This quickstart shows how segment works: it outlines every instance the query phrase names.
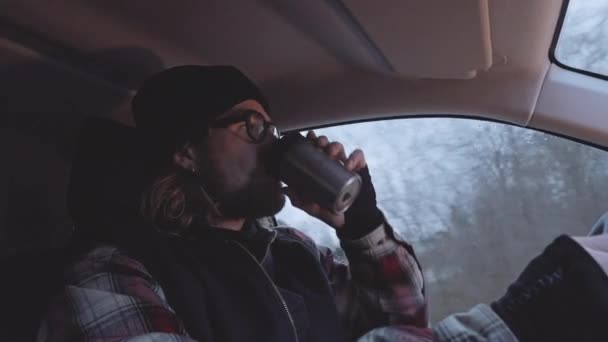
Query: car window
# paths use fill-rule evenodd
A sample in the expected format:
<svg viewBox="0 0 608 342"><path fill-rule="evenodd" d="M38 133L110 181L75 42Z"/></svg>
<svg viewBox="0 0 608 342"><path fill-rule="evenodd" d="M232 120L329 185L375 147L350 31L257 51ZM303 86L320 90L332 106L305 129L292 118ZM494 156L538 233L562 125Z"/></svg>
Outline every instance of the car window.
<svg viewBox="0 0 608 342"><path fill-rule="evenodd" d="M454 312L464 310L479 302L489 302L501 295L531 259L560 234L584 235L608 207L608 156L605 151L544 133L500 123L452 118L419 118L390 120L351 124L316 130L317 134L343 143L349 151L359 147L365 151L380 206L394 229L414 246L423 268L430 297L432 318L436 320ZM314 238L318 244L328 246L342 256L334 230L288 204L279 214L278 218Z"/></svg>
<svg viewBox="0 0 608 342"><path fill-rule="evenodd" d="M556 47L554 55L557 61L568 67L597 74L604 76L608 76L608 0L569 0L563 23Z"/></svg>

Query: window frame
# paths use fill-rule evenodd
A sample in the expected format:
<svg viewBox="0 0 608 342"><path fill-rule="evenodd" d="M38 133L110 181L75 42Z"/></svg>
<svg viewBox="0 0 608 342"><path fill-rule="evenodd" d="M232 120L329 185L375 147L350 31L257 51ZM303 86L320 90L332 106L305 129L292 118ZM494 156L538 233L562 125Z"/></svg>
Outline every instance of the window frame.
<svg viewBox="0 0 608 342"><path fill-rule="evenodd" d="M563 0L562 5L552 41L549 52L549 58L550 62L558 66L563 69L599 79L606 81L608 81L608 75L604 75L590 71L570 66L562 62L557 58L555 54L564 23L566 14L569 6L570 0Z"/></svg>
<svg viewBox="0 0 608 342"><path fill-rule="evenodd" d="M489 122L502 124L535 131L547 134L598 149L608 153L608 146L602 145L567 135L529 126L523 126L511 122L485 117L470 115L440 114L402 114L400 115L392 115L377 117L342 121L299 128L284 130L280 129L282 135L295 132L300 132L353 124L389 120L412 119L439 118L456 119L460 119Z"/></svg>

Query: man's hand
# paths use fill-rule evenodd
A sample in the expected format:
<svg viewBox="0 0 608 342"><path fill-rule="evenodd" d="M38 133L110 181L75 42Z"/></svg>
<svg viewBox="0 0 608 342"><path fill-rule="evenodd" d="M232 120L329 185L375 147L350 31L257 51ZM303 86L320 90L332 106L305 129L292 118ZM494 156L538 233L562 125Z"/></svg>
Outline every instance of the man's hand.
<svg viewBox="0 0 608 342"><path fill-rule="evenodd" d="M307 139L309 139L314 143L316 147L322 150L332 159L342 162L348 170L358 173L367 167L364 153L360 149L354 150L347 158L343 145L338 142L330 142L326 136L317 137L312 130L307 133ZM294 206L304 211L310 215L321 220L337 230L341 228L345 225L345 213L338 213L324 208L313 202L306 194L296 193L292 188L285 188L285 192ZM362 186L362 191L365 189Z"/></svg>

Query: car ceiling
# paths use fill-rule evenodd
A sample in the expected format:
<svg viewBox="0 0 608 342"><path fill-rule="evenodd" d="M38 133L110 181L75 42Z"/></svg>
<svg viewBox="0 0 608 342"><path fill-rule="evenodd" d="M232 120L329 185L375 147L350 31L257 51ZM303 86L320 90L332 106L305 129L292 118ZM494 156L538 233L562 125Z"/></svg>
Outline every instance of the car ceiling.
<svg viewBox="0 0 608 342"><path fill-rule="evenodd" d="M236 65L261 84L268 94L277 120L285 129L396 114L447 114L482 115L521 124L529 120L541 83L549 65L548 55L562 1L552 0L457 0L387 0L370 2L365 0L298 0L146 1L57 1L11 0L0 3L1 20L7 32L2 48L18 59L20 53L15 45L38 52L40 58L66 66L116 88L134 88L145 75L164 67L187 63Z"/></svg>

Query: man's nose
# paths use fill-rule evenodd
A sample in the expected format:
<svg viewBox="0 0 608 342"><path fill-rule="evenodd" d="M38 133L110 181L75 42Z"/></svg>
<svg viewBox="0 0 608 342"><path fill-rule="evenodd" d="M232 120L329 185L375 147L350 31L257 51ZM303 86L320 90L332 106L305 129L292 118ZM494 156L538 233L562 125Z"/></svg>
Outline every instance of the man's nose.
<svg viewBox="0 0 608 342"><path fill-rule="evenodd" d="M279 139L280 138L270 135L269 135L265 137L265 138L258 146L258 153L262 158L263 159L272 158L273 151L273 147L275 144Z"/></svg>
<svg viewBox="0 0 608 342"><path fill-rule="evenodd" d="M279 137L278 137L273 134L267 134L262 144L265 145L270 145L279 140Z"/></svg>

